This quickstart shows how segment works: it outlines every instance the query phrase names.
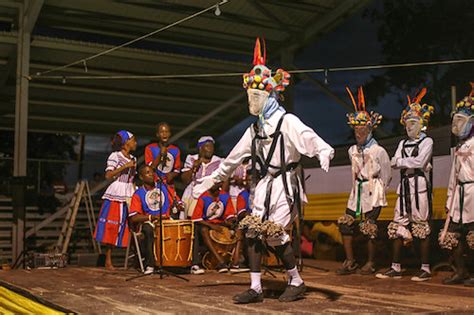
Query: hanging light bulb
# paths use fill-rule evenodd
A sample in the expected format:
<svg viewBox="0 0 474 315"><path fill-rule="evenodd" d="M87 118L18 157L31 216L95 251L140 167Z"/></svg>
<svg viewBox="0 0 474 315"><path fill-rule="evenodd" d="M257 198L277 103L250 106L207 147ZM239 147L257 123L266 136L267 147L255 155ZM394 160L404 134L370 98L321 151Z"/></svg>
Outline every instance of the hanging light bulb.
<svg viewBox="0 0 474 315"><path fill-rule="evenodd" d="M216 7L215 12L214 12L216 16L220 16L221 14L221 12L220 7L218 2L216 5Z"/></svg>

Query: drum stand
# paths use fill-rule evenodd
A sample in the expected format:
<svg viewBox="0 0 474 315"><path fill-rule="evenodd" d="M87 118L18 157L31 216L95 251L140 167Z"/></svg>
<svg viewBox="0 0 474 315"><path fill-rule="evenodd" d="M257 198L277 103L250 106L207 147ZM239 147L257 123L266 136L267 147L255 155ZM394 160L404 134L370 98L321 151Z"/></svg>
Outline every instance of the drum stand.
<svg viewBox="0 0 474 315"><path fill-rule="evenodd" d="M161 245L160 246L160 263L158 269L155 265L155 269L153 273L147 274L142 274L128 278L124 281L130 281L135 279L142 278L148 276L155 275L159 274L161 280L165 276L172 276L185 281L189 283L189 279L187 279L170 271L166 270L163 269L163 244L162 240L163 236L163 228L162 205L162 201L161 194L163 190L162 189L162 185L163 181L160 177L160 195L159 208L160 212L159 216L160 234L159 241Z"/></svg>

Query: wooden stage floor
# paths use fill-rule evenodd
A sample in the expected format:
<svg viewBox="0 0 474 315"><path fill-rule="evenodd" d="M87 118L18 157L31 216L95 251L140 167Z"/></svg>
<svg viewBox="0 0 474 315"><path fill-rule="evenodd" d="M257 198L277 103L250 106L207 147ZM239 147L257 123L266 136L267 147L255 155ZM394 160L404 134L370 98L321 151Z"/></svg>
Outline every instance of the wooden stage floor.
<svg viewBox="0 0 474 315"><path fill-rule="evenodd" d="M231 302L233 295L248 288L248 274L233 275L210 272L204 275L183 275L191 281L187 282L171 277L161 279L156 275L126 282L125 279L137 274L134 270L105 271L99 268L87 268L69 267L59 270L26 270L0 271L0 279L13 285L26 290L45 300L82 314L116 314L123 313L146 314L156 314L177 313L181 314L226 313L278 314L291 313L298 314L321 313L443 313L448 312L474 314L474 289L462 286L445 286L440 283L443 277L447 276L447 272L440 272L429 282L413 283L408 275L398 280L379 280L372 276L351 275L347 276L336 276L333 271L340 265L335 262L308 260L307 265L317 266L327 268L329 272L306 267L303 273L303 277L309 290L305 299L291 303L280 303L276 298L282 291L285 285L284 274L276 271L274 279L268 274L263 277L267 297L263 303L247 305L236 305Z"/></svg>

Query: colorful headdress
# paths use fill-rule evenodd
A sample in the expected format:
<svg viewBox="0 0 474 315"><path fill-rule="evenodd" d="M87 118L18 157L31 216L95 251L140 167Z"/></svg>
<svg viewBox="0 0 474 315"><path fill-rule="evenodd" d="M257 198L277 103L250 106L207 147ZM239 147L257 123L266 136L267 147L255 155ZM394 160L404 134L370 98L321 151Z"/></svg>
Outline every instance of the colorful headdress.
<svg viewBox="0 0 474 315"><path fill-rule="evenodd" d="M404 109L401 115L400 123L405 126L407 119L420 119L424 128L428 126L431 116L434 112L434 107L430 105L426 104L421 105L422 98L426 95L427 90L428 89L424 88L412 99L407 95L408 102L408 106Z"/></svg>
<svg viewBox="0 0 474 315"><path fill-rule="evenodd" d="M474 82L470 82L472 90L471 91L469 95L465 97L460 101L456 104L456 108L453 113L453 114L461 112L469 116L470 116L474 115Z"/></svg>
<svg viewBox="0 0 474 315"><path fill-rule="evenodd" d="M358 126L369 126L375 129L381 122L383 116L375 112L371 111L370 113L366 111L365 99L362 87L358 87L358 102L356 103L355 99L350 89L347 86L346 89L350 97L355 110L355 113L349 113L346 115L348 119L348 123L351 127Z"/></svg>
<svg viewBox="0 0 474 315"><path fill-rule="evenodd" d="M272 70L265 66L266 58L266 49L264 40L262 40L263 44L263 56L262 53L262 49L259 38L257 38L254 50L253 68L250 72L243 75L243 87L246 89L257 89L266 91L270 93L273 92L282 93L289 84L290 74L282 69L278 69L272 77Z"/></svg>

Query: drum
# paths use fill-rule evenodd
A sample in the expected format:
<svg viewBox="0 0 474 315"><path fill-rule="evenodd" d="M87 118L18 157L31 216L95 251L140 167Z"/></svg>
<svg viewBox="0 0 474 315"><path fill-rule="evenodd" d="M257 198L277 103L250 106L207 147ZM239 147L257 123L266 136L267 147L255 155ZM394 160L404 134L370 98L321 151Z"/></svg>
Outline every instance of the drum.
<svg viewBox="0 0 474 315"><path fill-rule="evenodd" d="M210 238L213 243L214 247L219 254L227 265L232 259L232 254L234 249L237 242L237 238L235 232L225 227L222 227L222 233L211 229L209 232L210 234ZM214 270L219 262L209 250L204 255L202 259L202 263L205 268L209 270Z"/></svg>
<svg viewBox="0 0 474 315"><path fill-rule="evenodd" d="M163 246L163 267L190 267L192 264L192 256L194 232L194 226L192 220L163 220L163 232L160 239L160 228L159 224L156 224L155 231L155 261L158 267L160 263L160 246Z"/></svg>

